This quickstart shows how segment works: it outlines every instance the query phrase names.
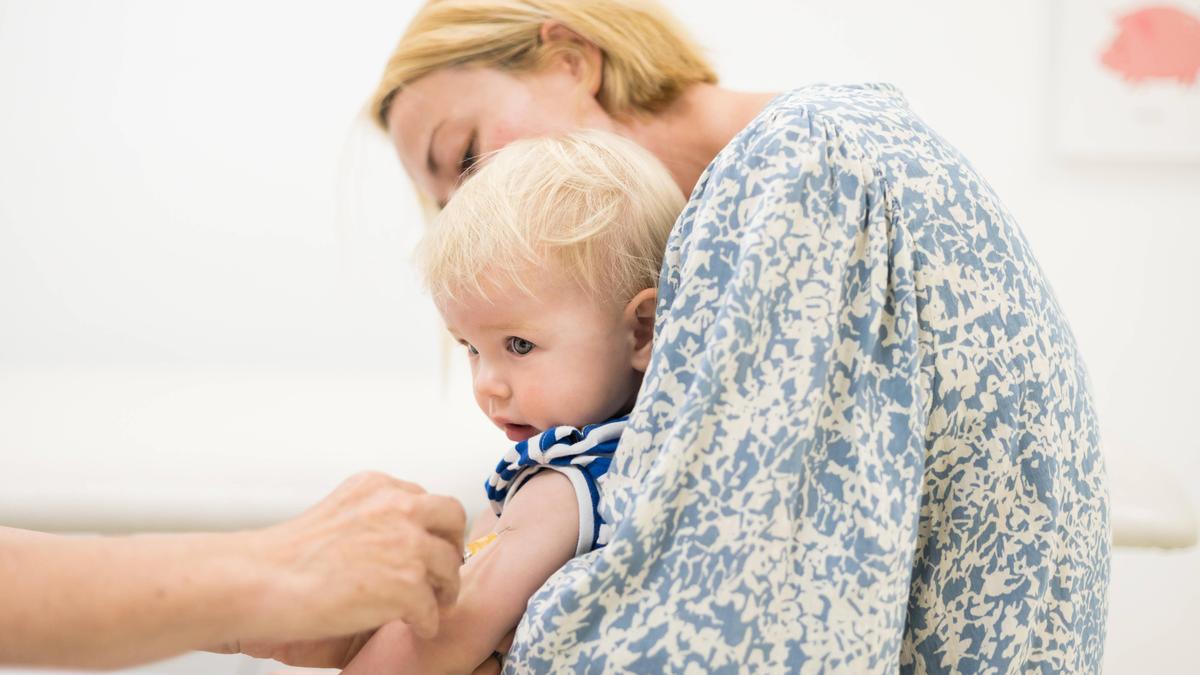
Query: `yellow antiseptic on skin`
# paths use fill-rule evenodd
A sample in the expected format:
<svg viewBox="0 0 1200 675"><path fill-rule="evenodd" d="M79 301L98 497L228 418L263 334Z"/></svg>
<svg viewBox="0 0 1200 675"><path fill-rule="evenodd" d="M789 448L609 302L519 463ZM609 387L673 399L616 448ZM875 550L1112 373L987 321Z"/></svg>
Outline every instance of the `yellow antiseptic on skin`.
<svg viewBox="0 0 1200 675"><path fill-rule="evenodd" d="M478 554L498 538L498 534L494 532L486 535L466 544L463 556L464 563L472 557Z"/></svg>
<svg viewBox="0 0 1200 675"><path fill-rule="evenodd" d="M472 557L480 553L490 545L501 535L513 529L510 525L496 532L491 533L468 543L464 551L463 560L464 563Z"/></svg>

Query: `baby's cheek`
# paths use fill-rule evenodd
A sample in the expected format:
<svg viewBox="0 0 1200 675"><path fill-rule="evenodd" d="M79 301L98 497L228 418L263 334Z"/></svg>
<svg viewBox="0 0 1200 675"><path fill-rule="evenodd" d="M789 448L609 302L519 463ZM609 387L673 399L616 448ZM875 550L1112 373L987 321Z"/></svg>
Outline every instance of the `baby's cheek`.
<svg viewBox="0 0 1200 675"><path fill-rule="evenodd" d="M530 399L536 405L539 415L546 425L575 425L583 423L577 418L581 415L586 415L588 411L581 409L581 404L586 398L584 383L573 377L560 376L545 380L530 391Z"/></svg>
<svg viewBox="0 0 1200 675"><path fill-rule="evenodd" d="M519 408L523 414L537 418L544 418L552 415L556 391L559 387L559 383L553 379L547 380L546 377L554 378L553 374L537 378L525 384L522 399L519 403ZM540 423L546 420L536 419Z"/></svg>

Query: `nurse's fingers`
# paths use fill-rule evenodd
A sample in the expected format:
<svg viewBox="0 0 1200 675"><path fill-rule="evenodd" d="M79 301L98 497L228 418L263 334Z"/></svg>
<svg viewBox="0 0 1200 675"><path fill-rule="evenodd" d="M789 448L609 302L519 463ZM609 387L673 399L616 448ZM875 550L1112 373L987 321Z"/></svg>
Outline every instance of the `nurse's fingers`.
<svg viewBox="0 0 1200 675"><path fill-rule="evenodd" d="M424 559L428 581L433 589L440 607L451 607L456 600L460 589L460 568L462 564L462 546L450 544L440 538L431 537L424 553Z"/></svg>
<svg viewBox="0 0 1200 675"><path fill-rule="evenodd" d="M421 639L431 639L437 635L439 619L439 611L437 599L431 587L422 580L421 583L411 584L407 596L404 601L405 612L401 617L404 622L408 624Z"/></svg>
<svg viewBox="0 0 1200 675"><path fill-rule="evenodd" d="M408 513L410 521L423 527L432 534L441 538L456 548L461 548L465 534L466 513L458 499L443 496L423 494L423 495L411 498Z"/></svg>

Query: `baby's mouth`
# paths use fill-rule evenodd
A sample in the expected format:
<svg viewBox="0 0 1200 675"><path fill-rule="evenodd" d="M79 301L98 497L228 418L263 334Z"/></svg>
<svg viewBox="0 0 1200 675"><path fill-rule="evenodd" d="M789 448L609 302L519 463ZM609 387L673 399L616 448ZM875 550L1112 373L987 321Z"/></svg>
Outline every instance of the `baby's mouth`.
<svg viewBox="0 0 1200 675"><path fill-rule="evenodd" d="M507 423L503 423L502 427L508 439L515 442L523 441L534 436L538 433L537 429L529 425Z"/></svg>

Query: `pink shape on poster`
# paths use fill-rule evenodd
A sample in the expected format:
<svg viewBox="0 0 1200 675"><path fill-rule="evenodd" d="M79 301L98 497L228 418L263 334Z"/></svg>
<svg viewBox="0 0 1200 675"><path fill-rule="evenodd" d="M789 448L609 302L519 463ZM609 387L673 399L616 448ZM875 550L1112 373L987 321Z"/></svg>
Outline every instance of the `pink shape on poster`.
<svg viewBox="0 0 1200 675"><path fill-rule="evenodd" d="M1106 51L1100 57L1101 64L1119 74L1127 81L1136 84L1155 79L1172 79L1186 85L1195 84L1200 68L1200 20L1177 8L1166 6L1154 6L1137 10L1117 18L1118 34Z"/></svg>

